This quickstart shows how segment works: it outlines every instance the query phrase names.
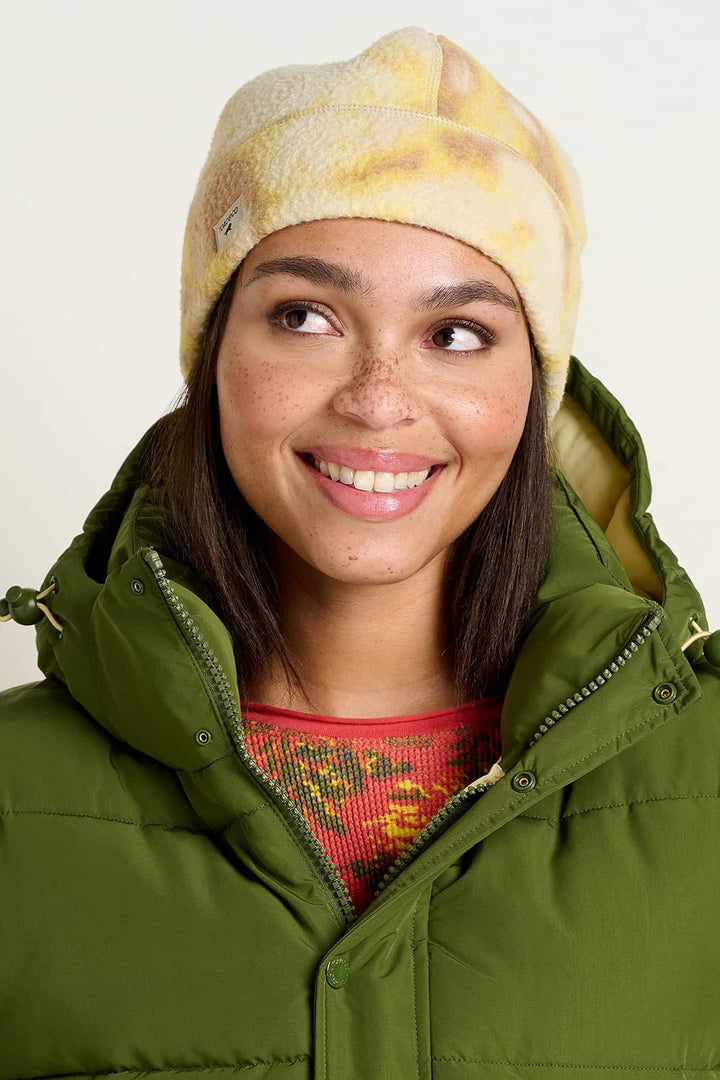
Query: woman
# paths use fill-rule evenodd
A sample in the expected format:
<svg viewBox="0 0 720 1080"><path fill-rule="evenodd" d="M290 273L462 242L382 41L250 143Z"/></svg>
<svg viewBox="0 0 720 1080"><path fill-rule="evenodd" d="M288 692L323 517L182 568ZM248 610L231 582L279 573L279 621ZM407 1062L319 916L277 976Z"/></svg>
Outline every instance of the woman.
<svg viewBox="0 0 720 1080"><path fill-rule="evenodd" d="M707 630L701 598L647 514L651 485L640 438L618 401L570 352L579 296L579 254L586 236L575 170L549 132L475 60L447 39L410 26L387 35L346 63L273 69L239 89L221 115L188 218L182 273L181 361L188 388L181 405L151 428L38 590L9 589L2 615L36 626L43 680L0 694L2 830L0 1077L244 1075L349 1080L483 1077L720 1075L719 784L720 641Z"/></svg>

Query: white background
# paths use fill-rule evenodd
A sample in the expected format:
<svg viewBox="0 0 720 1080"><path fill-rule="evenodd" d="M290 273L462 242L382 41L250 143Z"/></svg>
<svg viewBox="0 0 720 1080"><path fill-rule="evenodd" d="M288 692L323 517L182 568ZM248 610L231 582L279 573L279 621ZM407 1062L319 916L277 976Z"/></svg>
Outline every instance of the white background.
<svg viewBox="0 0 720 1080"><path fill-rule="evenodd" d="M0 3L4 43L0 80L2 167L0 171L0 402L3 414L0 429L0 596L11 585L38 586L147 426L170 407L182 385L178 364L180 258L185 217L221 108L238 86L272 66L350 59L388 31L412 24L451 38L474 55L549 128L573 159L581 179L589 235L583 258L583 296L573 352L621 400L645 440L654 488L651 511L659 530L690 574L705 600L711 630L720 627L720 380L716 326L720 233L718 144L720 4L715 0L521 0L361 3L246 3L221 0L71 0L25 3ZM37 679L34 629L0 622L0 687Z"/></svg>

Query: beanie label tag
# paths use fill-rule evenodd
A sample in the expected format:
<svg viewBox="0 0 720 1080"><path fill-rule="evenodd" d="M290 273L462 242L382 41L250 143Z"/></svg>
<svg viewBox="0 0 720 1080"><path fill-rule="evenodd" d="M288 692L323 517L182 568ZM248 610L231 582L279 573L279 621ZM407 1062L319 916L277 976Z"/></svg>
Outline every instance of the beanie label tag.
<svg viewBox="0 0 720 1080"><path fill-rule="evenodd" d="M241 219L242 207L242 199L238 198L228 209L214 226L214 230L216 242L216 250L221 251L231 238Z"/></svg>

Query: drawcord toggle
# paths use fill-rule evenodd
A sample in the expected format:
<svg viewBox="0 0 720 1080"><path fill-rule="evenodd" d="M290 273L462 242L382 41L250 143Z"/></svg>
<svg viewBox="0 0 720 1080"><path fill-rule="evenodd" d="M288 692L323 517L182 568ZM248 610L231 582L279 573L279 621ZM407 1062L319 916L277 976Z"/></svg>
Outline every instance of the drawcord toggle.
<svg viewBox="0 0 720 1080"><path fill-rule="evenodd" d="M699 639L704 639L703 650L705 658L709 664L720 669L720 631L711 632L703 630L694 618L690 620L690 624L696 631L681 647L684 652L692 643Z"/></svg>
<svg viewBox="0 0 720 1080"><path fill-rule="evenodd" d="M0 599L0 621L4 622L12 619L20 625L31 625L37 623L45 615L56 630L62 632L63 627L57 620L46 604L42 603L43 598L56 591L57 582L54 580L45 590L36 594L33 588L22 588L16 585L9 588L4 599Z"/></svg>

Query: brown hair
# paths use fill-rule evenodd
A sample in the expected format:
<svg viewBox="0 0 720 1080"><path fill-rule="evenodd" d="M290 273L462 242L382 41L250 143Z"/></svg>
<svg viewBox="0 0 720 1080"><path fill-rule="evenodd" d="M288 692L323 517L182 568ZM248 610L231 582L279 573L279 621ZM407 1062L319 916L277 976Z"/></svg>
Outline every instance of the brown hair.
<svg viewBox="0 0 720 1080"><path fill-rule="evenodd" d="M226 462L221 442L215 373L218 354L240 266L227 283L208 320L200 351L176 408L160 419L148 444L143 476L161 499L168 546L167 556L185 563L195 575L202 595L226 625L234 644L240 700L248 700L248 688L273 654L279 661L290 689L291 683L313 707L280 629L277 580L268 553L271 549L269 529L239 493ZM454 671L456 705L503 691L545 569L552 526L550 458L547 430L544 375L532 338L533 380L525 428L505 477L484 509L451 545L444 581L447 617L446 634Z"/></svg>

